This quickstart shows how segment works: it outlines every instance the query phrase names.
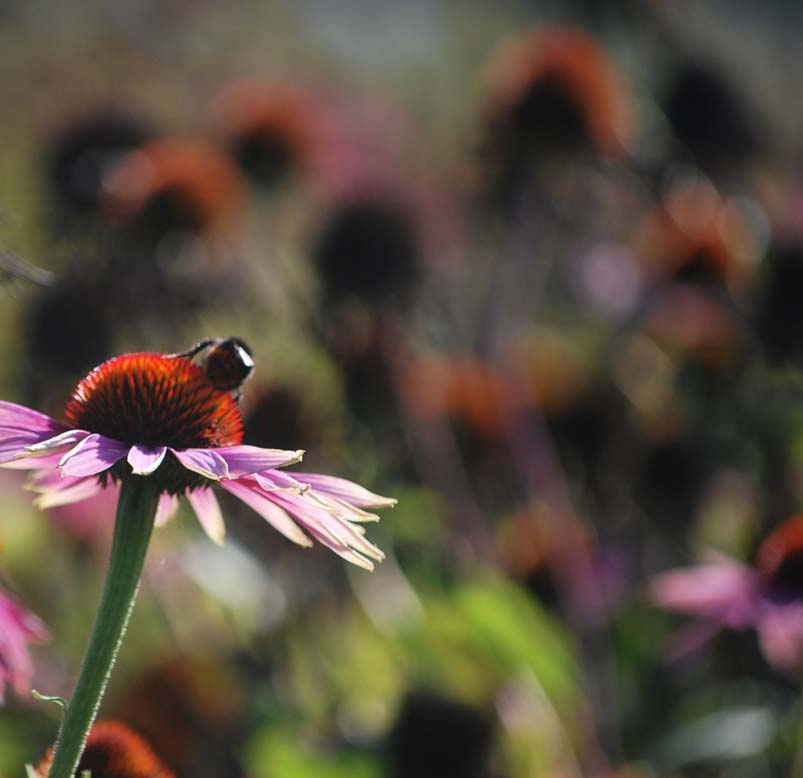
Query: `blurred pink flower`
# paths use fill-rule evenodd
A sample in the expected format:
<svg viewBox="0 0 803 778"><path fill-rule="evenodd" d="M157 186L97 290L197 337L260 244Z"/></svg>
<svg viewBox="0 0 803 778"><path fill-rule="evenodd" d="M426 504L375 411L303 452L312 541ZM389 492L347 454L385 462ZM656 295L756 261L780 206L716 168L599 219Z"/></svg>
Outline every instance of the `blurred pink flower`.
<svg viewBox="0 0 803 778"><path fill-rule="evenodd" d="M49 632L41 620L32 613L26 610L6 592L0 587L0 703L4 702L5 688L8 683L20 696L27 695L30 691L30 681L33 669L27 646L28 643L41 643L49 640Z"/></svg>
<svg viewBox="0 0 803 778"><path fill-rule="evenodd" d="M754 628L757 632L761 649L770 664L785 672L796 672L801 665L803 642L803 514L789 519L776 528L761 544L756 555L754 565L750 566L724 556L717 556L702 565L666 572L655 577L650 585L650 597L660 607L701 617L710 626L735 630Z"/></svg>
<svg viewBox="0 0 803 778"><path fill-rule="evenodd" d="M365 538L362 523L379 520L364 508L392 506L396 501L372 493L357 484L332 476L276 470L301 459L303 452L240 445L243 433L238 403L227 390L218 387L204 369L182 354L139 353L118 356L100 365L80 382L64 409L68 425L20 405L0 401L0 466L33 470L29 486L38 493L39 507L52 507L87 500L107 487L129 478L144 477L154 478L161 495L156 517L157 526L165 523L176 513L181 495L186 497L210 539L221 544L225 533L221 510L211 486L215 483L254 509L285 537L302 546L312 546L309 534L343 558L369 570L384 554Z"/></svg>

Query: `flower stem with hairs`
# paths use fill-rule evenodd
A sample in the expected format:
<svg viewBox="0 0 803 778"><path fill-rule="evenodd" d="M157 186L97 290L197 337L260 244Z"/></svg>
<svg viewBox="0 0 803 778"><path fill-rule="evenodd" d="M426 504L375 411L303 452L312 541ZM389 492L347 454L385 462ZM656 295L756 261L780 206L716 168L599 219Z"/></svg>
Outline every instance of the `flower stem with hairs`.
<svg viewBox="0 0 803 778"><path fill-rule="evenodd" d="M95 718L125 632L138 590L145 557L152 533L159 495L158 490L152 479L133 475L123 480L118 506L109 566L100 603L75 690L63 720L49 778L70 778L74 775L88 735Z"/></svg>

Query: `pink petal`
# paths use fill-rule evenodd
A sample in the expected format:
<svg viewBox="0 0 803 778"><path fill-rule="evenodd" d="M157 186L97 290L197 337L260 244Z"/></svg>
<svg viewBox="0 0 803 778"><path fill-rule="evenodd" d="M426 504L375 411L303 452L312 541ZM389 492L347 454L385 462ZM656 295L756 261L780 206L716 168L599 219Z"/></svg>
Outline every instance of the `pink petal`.
<svg viewBox="0 0 803 778"><path fill-rule="evenodd" d="M308 548L313 544L286 512L269 500L254 482L244 479L240 481L228 480L221 482L221 487L240 499L266 520L279 532L294 543Z"/></svg>
<svg viewBox="0 0 803 778"><path fill-rule="evenodd" d="M369 508L392 507L397 504L397 499L385 497L374 493L357 484L342 478L319 474L292 472L291 474L296 480L308 484L318 491L361 508Z"/></svg>
<svg viewBox="0 0 803 778"><path fill-rule="evenodd" d="M165 493L160 496L155 517L155 526L161 527L167 524L175 515L179 506L179 500L178 496Z"/></svg>
<svg viewBox="0 0 803 778"><path fill-rule="evenodd" d="M64 486L60 488L52 488L41 491L34 501L37 507L46 509L71 504L89 499L102 491L103 487L95 476L89 476L81 478L68 477L64 478Z"/></svg>
<svg viewBox="0 0 803 778"><path fill-rule="evenodd" d="M290 513L304 528L341 556L348 555L349 561L355 562L354 552L359 556L360 561L356 562L367 569L374 569L368 558L379 560L384 559L384 553L363 537L364 530L361 526L352 524L336 512L319 506L315 501L308 499L306 495L294 495L287 492L267 492L268 498Z"/></svg>
<svg viewBox="0 0 803 778"><path fill-rule="evenodd" d="M49 639L49 633L44 624L33 614L25 610L9 595L0 588L0 702L2 701L5 683L10 682L14 689L22 696L30 691L30 678L32 674L32 664L27 647L28 642L43 642Z"/></svg>
<svg viewBox="0 0 803 778"><path fill-rule="evenodd" d="M98 434L91 434L61 458L59 465L64 475L87 476L99 473L109 468L125 456L130 447L126 444Z"/></svg>
<svg viewBox="0 0 803 778"><path fill-rule="evenodd" d="M25 486L34 491L42 492L66 488L81 480L92 477L82 477L66 476L56 467L47 469L35 470L29 477ZM64 455L58 454L53 456L60 458Z"/></svg>
<svg viewBox="0 0 803 778"><path fill-rule="evenodd" d="M770 664L784 672L795 673L799 670L801 665L803 642L803 602L792 602L776 604L766 603L764 611L757 627L761 649Z"/></svg>
<svg viewBox="0 0 803 778"><path fill-rule="evenodd" d="M67 429L66 425L60 423L52 418L27 407L4 401L0 401L0 429L17 429L31 432L46 433L52 435Z"/></svg>
<svg viewBox="0 0 803 778"><path fill-rule="evenodd" d="M663 573L654 578L650 585L650 596L657 605L672 610L699 615L731 628L738 629L752 625L755 621L759 599L759 588L755 573L751 568L732 560L722 559L713 563Z"/></svg>
<svg viewBox="0 0 803 778"><path fill-rule="evenodd" d="M146 476L154 472L161 464L167 452L167 447L160 447L152 448L134 445L128 450L127 460L134 474Z"/></svg>
<svg viewBox="0 0 803 778"><path fill-rule="evenodd" d="M227 463L229 471L229 478L237 478L270 469L283 467L300 461L304 453L301 449L296 451L273 449L268 449L247 445L239 445L214 450Z"/></svg>
<svg viewBox="0 0 803 778"><path fill-rule="evenodd" d="M222 546L225 535L225 526L219 504L214 494L210 488L202 488L188 491L186 496L200 523L212 541Z"/></svg>
<svg viewBox="0 0 803 778"><path fill-rule="evenodd" d="M170 448L173 454L186 469L196 472L212 480L218 480L230 477L226 461L217 453L220 449L215 450L197 448L193 449L177 450Z"/></svg>
<svg viewBox="0 0 803 778"><path fill-rule="evenodd" d="M370 513L349 503L331 496L321 494L318 490L311 488L308 493L309 499L313 500L317 502L326 509L337 513L350 522L365 523L372 523L380 521L380 517L376 514Z"/></svg>
<svg viewBox="0 0 803 778"><path fill-rule="evenodd" d="M292 477L289 472L277 470L269 470L254 474L253 477L262 490L269 491L285 490L300 494L309 490L309 486L298 481Z"/></svg>
<svg viewBox="0 0 803 778"><path fill-rule="evenodd" d="M4 462L0 462L0 467L4 469L31 470L44 471L51 469L60 475L60 471L58 471L58 464L63 456L63 452L59 452L40 456L32 456L24 458L19 458Z"/></svg>
<svg viewBox="0 0 803 778"><path fill-rule="evenodd" d="M347 561L369 571L374 570L374 565L371 561L361 554L355 551L347 544L334 537L329 533L323 531L318 527L310 525L304 525L310 534L322 544Z"/></svg>

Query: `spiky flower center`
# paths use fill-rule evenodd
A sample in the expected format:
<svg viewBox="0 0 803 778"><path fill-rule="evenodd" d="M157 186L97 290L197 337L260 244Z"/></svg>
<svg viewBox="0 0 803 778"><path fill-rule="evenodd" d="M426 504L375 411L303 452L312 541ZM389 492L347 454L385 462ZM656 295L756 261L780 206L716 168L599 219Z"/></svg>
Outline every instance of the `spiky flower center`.
<svg viewBox="0 0 803 778"><path fill-rule="evenodd" d="M228 393L214 387L202 368L183 357L157 353L135 353L118 356L95 368L78 384L65 408L65 416L71 426L130 444L151 447L167 446L174 449L227 447L241 443L243 435L241 416L236 402ZM168 457L156 473L162 490L177 494L208 483L203 477L186 472L173 457ZM119 480L131 471L123 460L102 476Z"/></svg>
<svg viewBox="0 0 803 778"><path fill-rule="evenodd" d="M118 356L96 367L77 386L65 408L65 416L72 426L131 444L155 447L166 446L179 449L194 448L215 448L236 445L242 441L242 422L238 406L229 394L214 387L201 368L185 358L157 353L135 353Z"/></svg>

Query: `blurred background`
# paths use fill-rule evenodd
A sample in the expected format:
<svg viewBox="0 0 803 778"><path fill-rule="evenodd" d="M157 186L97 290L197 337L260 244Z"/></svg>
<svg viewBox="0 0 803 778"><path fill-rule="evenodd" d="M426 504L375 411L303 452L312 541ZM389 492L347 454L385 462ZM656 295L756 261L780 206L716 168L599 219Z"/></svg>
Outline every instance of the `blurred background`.
<svg viewBox="0 0 803 778"><path fill-rule="evenodd" d="M33 0L0 8L0 95L6 108L0 134L0 396L58 417L74 385L97 363L128 350L182 351L202 337L240 337L251 347L257 366L241 401L248 444L307 450L303 469L346 476L400 501L368 534L388 555L373 574L351 568L323 548L295 548L240 503L226 501L227 546L211 545L187 511L154 536L138 606L100 715L131 724L177 776L277 778L523 778L781 775L793 759L799 710L797 662L780 661L764 625L731 614L725 585L670 597L655 576L702 562L731 565L761 595L795 609L803 598L803 533L775 533L803 502L803 111L800 100L802 9L793 2L376 0L217 3L149 0L52 4ZM0 583L49 625L52 641L33 650L35 689L69 696L99 595L110 537L114 499L37 512L14 471L0 471ZM40 758L58 730L58 708L10 694L0 713L0 775L12 776ZM787 629L796 660L801 633Z"/></svg>

